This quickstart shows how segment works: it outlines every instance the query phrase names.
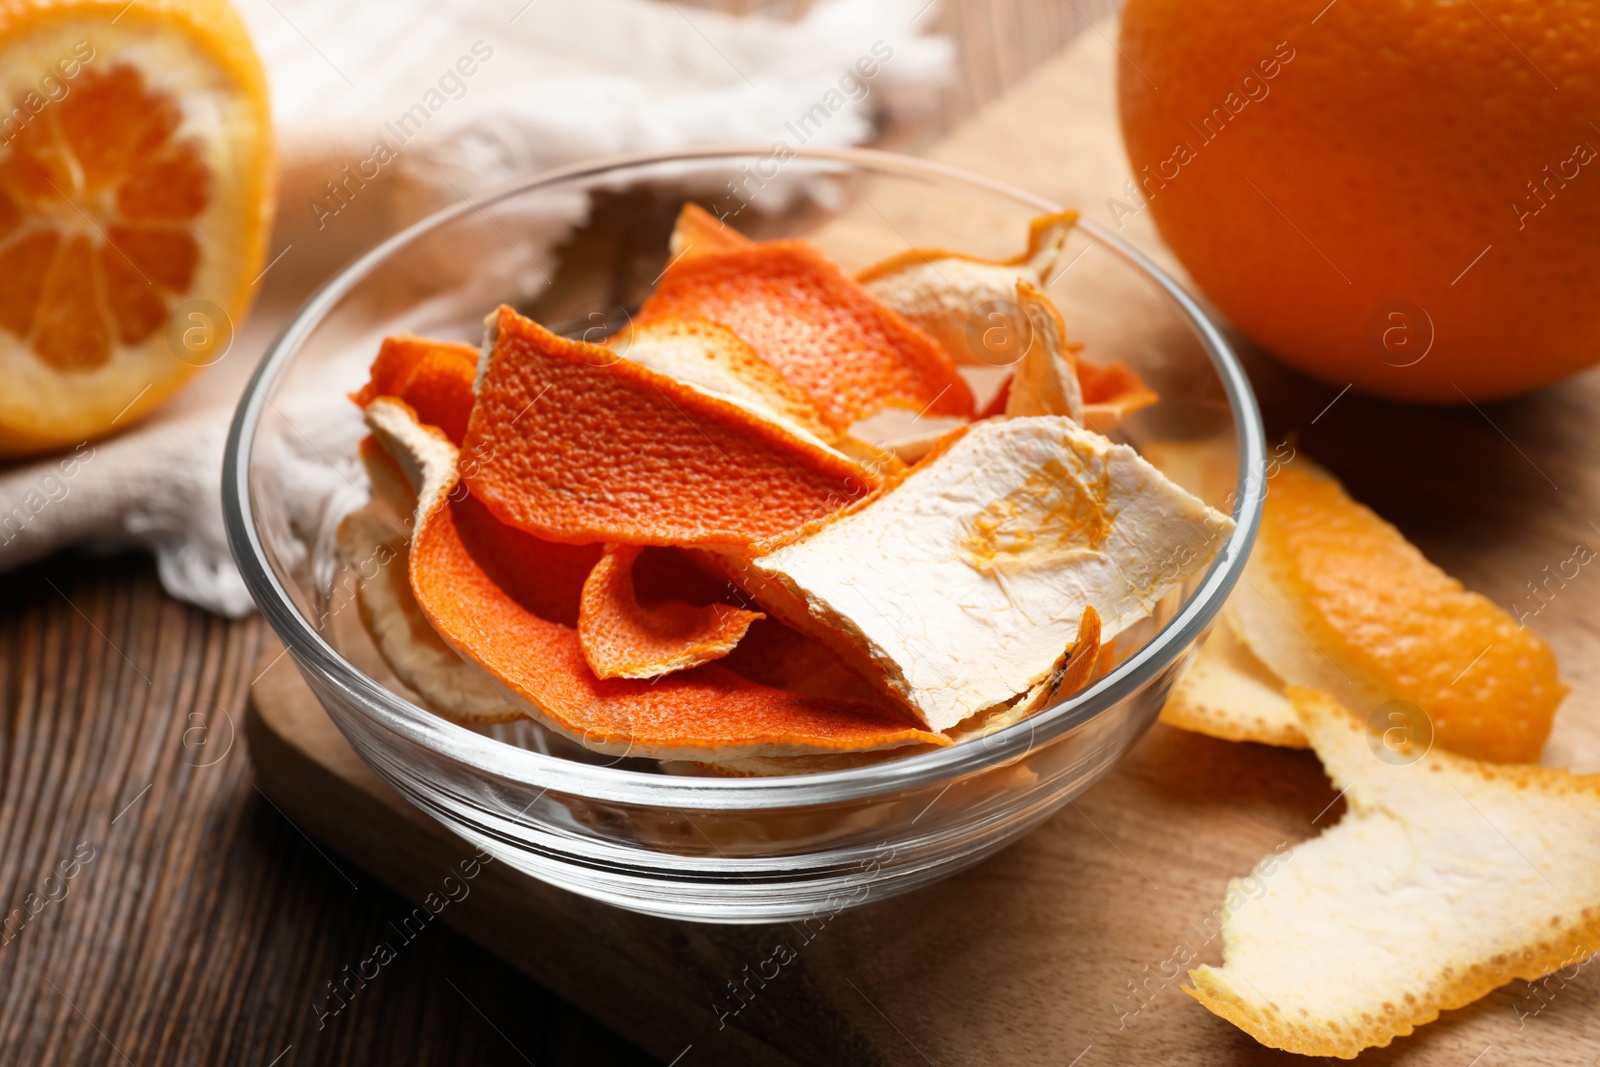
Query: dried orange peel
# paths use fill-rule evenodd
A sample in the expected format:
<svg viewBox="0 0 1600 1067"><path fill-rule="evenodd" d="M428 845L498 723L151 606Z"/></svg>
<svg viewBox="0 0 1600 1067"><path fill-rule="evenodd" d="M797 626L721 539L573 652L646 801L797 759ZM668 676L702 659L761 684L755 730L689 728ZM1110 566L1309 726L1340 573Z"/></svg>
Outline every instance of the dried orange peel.
<svg viewBox="0 0 1600 1067"><path fill-rule="evenodd" d="M689 202L681 208L669 240L669 253L674 261L683 257L742 249L752 244L751 240L696 204Z"/></svg>
<svg viewBox="0 0 1600 1067"><path fill-rule="evenodd" d="M632 572L644 549L638 546L608 546L583 585L577 630L585 659L597 678L650 678L707 663L727 655L738 644L753 623L766 616L723 603L695 604L675 599L640 604Z"/></svg>
<svg viewBox="0 0 1600 1067"><path fill-rule="evenodd" d="M1004 410L1007 418L1041 415L1062 415L1084 425L1084 399L1077 371L1077 362L1073 346L1067 341L1065 324L1060 313L1038 288L1026 281L1019 281L1015 288L1015 297L1029 324L1029 343L1009 383Z"/></svg>
<svg viewBox="0 0 1600 1067"><path fill-rule="evenodd" d="M1004 335L1036 337L1041 326L1037 306L1056 277L1079 214L1074 211L1038 217L1031 222L1027 249L1008 260L993 260L940 249L911 249L863 269L856 277L871 293L935 339L954 362L966 364L992 363L1008 354L987 349L988 328L998 323ZM1077 375L1081 407L1070 412L1023 410L1025 414L1068 414L1099 433L1109 433L1128 415L1156 401L1157 395L1124 363L1103 364L1076 359L1076 345L1067 344L1057 311L1055 324ZM1027 391L1030 375L1037 375L1038 361L1025 358L985 416L1008 410L1010 392ZM1017 291L1025 284L1035 296L1025 300Z"/></svg>
<svg viewBox="0 0 1600 1067"><path fill-rule="evenodd" d="M87 0L15 0L0 6L0 106L8 117L0 153L0 381L0 459L69 445L130 425L178 389L198 368L221 358L254 293L272 220L276 175L266 79L242 22L224 0L169 0L126 7ZM53 100L39 92L41 76L62 90Z"/></svg>
<svg viewBox="0 0 1600 1067"><path fill-rule="evenodd" d="M872 473L848 458L803 439L729 401L710 396L625 359L610 349L559 337L503 306L493 318L493 340L478 379L477 398L463 446L473 459L462 474L474 495L509 525L551 541L670 545L719 544L741 546L829 513L867 493Z"/></svg>
<svg viewBox="0 0 1600 1067"><path fill-rule="evenodd" d="M1159 398L1156 392L1147 386L1135 371L1122 363L1100 364L1078 359L1075 364L1084 409L1083 424L1099 433L1110 433L1130 415L1157 402Z"/></svg>
<svg viewBox="0 0 1600 1067"><path fill-rule="evenodd" d="M1173 484L1128 448L1084 430L1062 415L986 421L951 436L915 467L860 504L758 547L749 566L761 580L743 579L752 596L781 619L822 639L884 694L911 709L932 730L948 730L970 717L1007 704L1056 673L1062 649L1072 645L1085 608L1095 608L1098 638L1109 638L1150 613L1165 594L1206 566L1233 529L1233 522Z"/></svg>
<svg viewBox="0 0 1600 1067"><path fill-rule="evenodd" d="M1232 523L1162 477L1131 450L1090 431L1080 366L1060 314L1018 261L1001 269L1031 338L1001 409L974 424L970 390L940 346L802 241L750 242L694 208L683 211L673 238L674 259L634 323L603 346L560 337L505 306L489 317L482 349L412 337L389 338L354 400L416 493L404 592L374 577L364 619L398 674L444 714L471 721L513 709L597 752L688 762L718 773L798 773L850 766L981 735L1021 721L1081 689L1110 664L1113 640L1211 561ZM852 436L863 416L897 409L946 421L908 468ZM385 531L359 515L345 525L352 549L377 540ZM1035 229L1036 260L1064 240L1059 220ZM488 693L457 685L458 667L475 673Z"/></svg>
<svg viewBox="0 0 1600 1067"><path fill-rule="evenodd" d="M790 383L807 393L832 428L846 432L851 424L888 406L969 419L973 412L973 395L951 360L935 342L894 311L886 307L807 242L786 240L756 243L726 251L681 257L670 265L641 311L640 321L662 316L709 319L730 329Z"/></svg>
<svg viewBox="0 0 1600 1067"><path fill-rule="evenodd" d="M361 456L372 486L372 501L343 519L335 533L340 560L352 580L359 618L380 655L399 680L417 694L427 706L451 721L470 725L521 719L522 713L508 702L485 673L465 661L441 639L416 604L409 585L409 539L416 503L415 494L397 463L373 437L362 443Z"/></svg>
<svg viewBox="0 0 1600 1067"><path fill-rule="evenodd" d="M577 614L578 603L531 605L512 593L543 586L543 557L550 544L503 524L469 495L457 493L456 449L438 430L419 424L410 409L392 398L378 397L365 408L369 426L406 470L420 474L417 515L410 559L411 593L436 631L459 655L483 669L524 713L593 750L616 755L709 762L739 758L885 749L914 744L949 744L948 738L922 730L894 713L873 705L805 696L761 686L712 664L647 681L596 678L585 660L576 626L551 616Z"/></svg>
<svg viewBox="0 0 1600 1067"><path fill-rule="evenodd" d="M1551 728L1554 712L1567 692L1548 644L1488 599L1468 590L1425 558L1398 530L1352 499L1331 475L1301 454L1269 480L1257 542L1241 583L1228 603L1239 633L1253 654L1284 683L1321 689L1362 714L1377 713L1389 702L1402 701L1423 709L1439 746L1476 759L1511 762L1536 761Z"/></svg>
<svg viewBox="0 0 1600 1067"><path fill-rule="evenodd" d="M1007 260L994 260L942 249L909 249L859 271L855 278L875 297L931 336L955 362L965 364L988 362L975 350L971 336L974 319L988 308L1009 308L1015 303L1017 284L1024 282L1041 291L1049 288L1079 215L1075 211L1037 217L1030 224L1028 248Z"/></svg>
<svg viewBox="0 0 1600 1067"><path fill-rule="evenodd" d="M708 319L660 315L635 324L609 341L608 347L630 361L687 386L742 407L757 417L771 421L796 437L864 464L867 478L875 478L877 469L890 473L898 467L893 458L831 426L807 393L787 380L728 328Z"/></svg>
<svg viewBox="0 0 1600 1067"><path fill-rule="evenodd" d="M1197 967L1185 992L1265 1045L1309 1056L1355 1057L1365 1048L1380 1047L1516 978L1532 980L1586 959L1600 935L1600 777L1534 766L1501 766L1419 747L1385 748L1360 716L1314 690L1290 689L1289 695L1305 735L1349 807L1342 820L1320 836L1265 858L1247 879L1232 880L1222 911L1223 965Z"/></svg>
<svg viewBox="0 0 1600 1067"><path fill-rule="evenodd" d="M469 345L407 335L386 337L369 372L369 381L350 398L363 408L377 396L391 396L408 403L423 423L439 427L451 441L459 445L463 438L474 401L473 388L476 375L478 350Z"/></svg>

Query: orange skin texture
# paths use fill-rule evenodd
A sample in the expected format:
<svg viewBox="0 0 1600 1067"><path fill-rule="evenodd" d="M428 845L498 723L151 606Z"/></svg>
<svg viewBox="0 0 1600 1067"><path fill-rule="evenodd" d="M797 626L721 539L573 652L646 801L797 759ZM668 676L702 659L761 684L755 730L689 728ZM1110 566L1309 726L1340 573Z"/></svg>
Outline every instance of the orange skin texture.
<svg viewBox="0 0 1600 1067"><path fill-rule="evenodd" d="M703 394L618 357L608 349L558 337L505 306L498 311L498 335L463 442L462 476L473 492L505 522L551 541L648 545L744 544L800 525L863 496L872 488L866 471L851 461L806 445L734 405Z"/></svg>
<svg viewBox="0 0 1600 1067"><path fill-rule="evenodd" d="M718 666L702 666L649 681L598 678L588 665L578 629L586 585L604 551L600 544L564 544L542 540L504 523L458 482L441 505L423 519L413 538L408 569L413 594L432 625L445 640L522 699L543 710L560 728L592 745L666 756L685 747L700 755L723 748L779 749L785 753L866 750L912 743L949 744L948 739L921 730L895 711L864 702L801 695L761 685ZM463 421L470 410L474 363L459 346L417 338L390 338L380 352L368 384L354 397L363 405L397 384L421 420L437 419L435 426ZM717 589L685 559L669 557L640 568L639 587L653 598L704 601Z"/></svg>
<svg viewBox="0 0 1600 1067"><path fill-rule="evenodd" d="M649 678L707 663L727 655L740 642L752 623L766 616L723 603L695 604L675 599L641 603L635 585L634 570L644 549L638 546L609 546L591 571L582 589L578 625L579 636L586 661L598 678Z"/></svg>
<svg viewBox="0 0 1600 1067"><path fill-rule="evenodd" d="M1554 655L1543 641L1482 595L1470 591L1432 564L1392 526L1346 495L1336 480L1312 475L1292 465L1283 467L1270 483L1256 550L1284 562L1288 594L1306 607L1311 626L1305 636L1344 670L1362 675L1376 688L1419 705L1432 720L1436 743L1452 752L1496 762L1536 762L1567 687L1560 682Z"/></svg>
<svg viewBox="0 0 1600 1067"><path fill-rule="evenodd" d="M677 750L778 749L797 752L865 750L914 743L948 744L947 738L921 730L896 712L866 703L801 695L758 685L712 663L652 680L598 679L587 664L578 629L567 621L579 615L580 593L568 587L580 561L549 557L599 547L552 545L503 524L469 495L442 505L424 520L412 544L410 570L413 594L436 630L459 652L491 673L506 689L539 708L561 728L591 746L661 756Z"/></svg>
<svg viewBox="0 0 1600 1067"><path fill-rule="evenodd" d="M1395 399L1451 403L1513 396L1564 378L1600 359L1600 177L1592 165L1564 164L1580 144L1600 150L1600 136L1587 122L1600 112L1600 0L1561 3L1344 0L1324 12L1325 0L1227 0L1221 7L1174 0L1129 0L1122 19L1119 95L1127 157L1162 235L1206 294L1253 339L1290 364L1325 382ZM1209 142L1194 129L1218 106L1229 120ZM1258 64L1276 59L1293 58L1267 80ZM1394 301L1408 301L1424 310L1388 317ZM1186 163L1167 163L1185 143L1194 156Z"/></svg>
<svg viewBox="0 0 1600 1067"><path fill-rule="evenodd" d="M423 424L439 427L458 447L463 439L474 400L472 389L476 373L478 349L464 343L448 342L408 335L386 337L370 370L369 382L350 398L359 406L364 407L378 396L392 396L404 401L415 411Z"/></svg>
<svg viewBox="0 0 1600 1067"><path fill-rule="evenodd" d="M684 256L671 265L641 310L641 319L659 315L706 318L730 328L786 379L809 394L831 426L838 430L889 405L935 414L969 418L973 415L973 396L951 360L932 339L878 301L806 241L784 240L749 244L745 249Z"/></svg>
<svg viewBox="0 0 1600 1067"><path fill-rule="evenodd" d="M733 251L748 247L754 242L696 204L685 202L675 223L670 246L674 256L688 257L709 253Z"/></svg>

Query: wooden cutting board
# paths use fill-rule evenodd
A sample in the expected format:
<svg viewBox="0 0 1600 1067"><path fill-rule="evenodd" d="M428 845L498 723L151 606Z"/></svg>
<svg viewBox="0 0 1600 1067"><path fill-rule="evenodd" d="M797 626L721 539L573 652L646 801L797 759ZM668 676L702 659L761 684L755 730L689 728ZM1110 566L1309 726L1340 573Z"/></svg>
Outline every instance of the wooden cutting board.
<svg viewBox="0 0 1600 1067"><path fill-rule="evenodd" d="M670 1064L1055 1064L1304 1062L1257 1044L1183 995L1175 957L1220 962L1216 917L1227 883L1280 843L1302 841L1337 821L1344 810L1311 754L1220 742L1157 725L1125 762L1032 835L976 868L916 893L842 913L819 924L719 928L646 918L580 898L494 865L442 917ZM1580 544L1600 547L1599 381L1593 375L1514 403L1453 411L1385 405L1309 382L1247 351L1273 443L1287 436L1344 477L1353 494L1399 525L1433 560L1504 605L1541 609L1530 622L1554 644L1571 686L1546 762L1600 770L1600 656L1593 604L1600 578L1586 571L1539 602L1528 591ZM248 735L261 785L300 827L418 901L470 850L388 789L353 753L284 656L255 685ZM1110 205L1128 176L1116 132L1111 90L1114 53L1106 35L1092 30L1022 86L936 147L933 157L1010 180L1114 225ZM1595 966L1539 990L1520 981L1363 1060L1466 1066L1589 1062L1600 1044ZM1145 215L1132 215L1120 232L1170 263Z"/></svg>

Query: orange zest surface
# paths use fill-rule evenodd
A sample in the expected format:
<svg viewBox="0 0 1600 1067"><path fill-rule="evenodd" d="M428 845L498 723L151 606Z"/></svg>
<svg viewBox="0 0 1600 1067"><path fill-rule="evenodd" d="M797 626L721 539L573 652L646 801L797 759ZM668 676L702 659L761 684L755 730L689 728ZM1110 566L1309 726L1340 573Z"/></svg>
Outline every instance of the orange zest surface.
<svg viewBox="0 0 1600 1067"><path fill-rule="evenodd" d="M768 241L725 252L686 256L670 265L641 311L642 320L658 315L708 318L729 328L793 384L806 391L832 425L840 430L886 406L898 406L929 414L972 417L973 396L951 360L935 342L895 312L885 307L806 241Z"/></svg>
<svg viewBox="0 0 1600 1067"><path fill-rule="evenodd" d="M457 446L462 442L474 401L473 390L478 350L470 345L405 335L386 337L370 370L370 381L350 399L363 408L376 396L391 396L402 400L414 410L422 423L439 427Z"/></svg>
<svg viewBox="0 0 1600 1067"><path fill-rule="evenodd" d="M505 522L546 539L567 542L671 545L742 544L801 525L865 495L869 486L862 467L836 454L806 443L736 405L702 393L620 358L609 349L559 337L503 306L496 317L496 337L464 441L463 477L474 493Z"/></svg>
<svg viewBox="0 0 1600 1067"><path fill-rule="evenodd" d="M580 640L586 661L598 678L648 678L704 664L729 654L754 622L766 616L720 602L700 604L678 599L658 599L641 604L634 574L641 566L641 554L650 551L637 546L608 546L583 586L578 625ZM673 559L657 566L686 568L693 574L693 564L684 559Z"/></svg>
<svg viewBox="0 0 1600 1067"><path fill-rule="evenodd" d="M677 219L669 243L669 252L674 259L710 253L732 251L750 246L754 242L696 204L686 201Z"/></svg>
<svg viewBox="0 0 1600 1067"><path fill-rule="evenodd" d="M1164 240L1207 296L1259 345L1336 390L1349 386L1392 399L1452 404L1510 396L1556 381L1600 360L1600 303L1593 295L1600 269L1600 184L1590 180L1600 142L1589 124L1600 110L1600 0L1391 3L1287 4L1279 0L1130 0L1123 9L1117 52L1120 122L1136 196L1120 197L1119 217L1148 209Z"/></svg>
<svg viewBox="0 0 1600 1067"><path fill-rule="evenodd" d="M1256 550L1270 564L1284 597L1302 607L1307 639L1345 672L1390 699L1410 700L1430 717L1437 743L1453 752L1490 761L1536 761L1566 688L1558 677L1555 657L1546 643L1482 595L1470 591L1433 565L1391 525L1347 496L1337 480L1300 462L1283 467L1270 483Z"/></svg>
<svg viewBox="0 0 1600 1067"><path fill-rule="evenodd" d="M896 713L870 704L789 693L753 683L715 664L677 672L651 681L597 678L588 665L577 628L569 621L577 616L580 598L575 590L568 600L550 595L548 555L577 548L549 544L503 524L469 496L451 503L447 498L421 521L413 543L410 563L413 594L434 627L456 651L484 669L549 725L601 752L660 758L724 758L739 755L871 750L919 743L948 744L947 739L921 730Z"/></svg>

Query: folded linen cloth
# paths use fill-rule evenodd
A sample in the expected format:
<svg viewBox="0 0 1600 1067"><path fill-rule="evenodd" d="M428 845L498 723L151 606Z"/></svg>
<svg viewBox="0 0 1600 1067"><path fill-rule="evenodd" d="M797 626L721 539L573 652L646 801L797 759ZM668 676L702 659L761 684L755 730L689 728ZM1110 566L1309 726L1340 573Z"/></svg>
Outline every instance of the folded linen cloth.
<svg viewBox="0 0 1600 1067"><path fill-rule="evenodd" d="M875 116L905 114L949 76L950 42L925 32L934 8L927 0L822 0L797 22L721 15L669 0L455 0L367 0L345 5L301 0L235 0L256 41L271 81L282 168L279 211L264 294L227 355L148 421L113 438L0 469L0 569L15 567L69 544L144 544L154 551L162 584L172 595L226 615L240 617L253 607L228 551L220 504L221 455L229 419L251 368L302 294L350 257L406 223L516 176L597 155L708 142L850 144L872 136ZM348 454L358 423L323 410L342 403L332 382L328 393L289 413L312 451ZM308 516L338 515L330 501L351 488L338 477L306 483L287 454L284 475Z"/></svg>

